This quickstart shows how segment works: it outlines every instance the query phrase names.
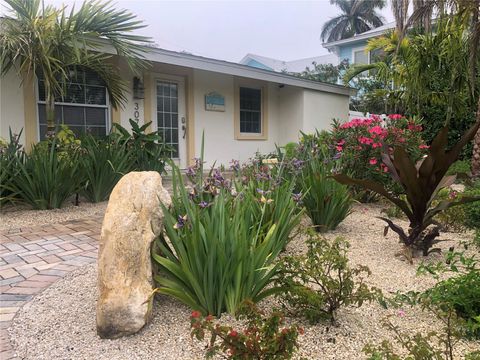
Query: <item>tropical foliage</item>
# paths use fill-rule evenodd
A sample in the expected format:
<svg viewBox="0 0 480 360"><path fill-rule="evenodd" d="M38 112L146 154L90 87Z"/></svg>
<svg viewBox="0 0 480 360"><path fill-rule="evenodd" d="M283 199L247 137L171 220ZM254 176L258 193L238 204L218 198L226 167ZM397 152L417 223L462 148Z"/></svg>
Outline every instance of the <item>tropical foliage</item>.
<svg viewBox="0 0 480 360"><path fill-rule="evenodd" d="M97 51L106 40L111 45L116 53L126 59L132 69L139 69L145 65L142 59L145 48L142 43L149 42L148 38L132 34L132 32L144 27L141 21L135 19L134 15L125 10L117 10L110 1L103 3L97 0L85 1L77 11L73 6L69 12L66 6L56 8L50 5L44 6L42 0L6 0L11 14L2 18L2 31L0 35L0 66L2 75L13 69L25 80L31 80L36 76L44 80L46 96L46 113L49 131L54 131L55 107L55 99L60 98L65 93L67 85L75 76L77 67L86 68L96 73L105 83L111 103L115 107L125 102L126 83L112 62L113 55Z"/></svg>
<svg viewBox="0 0 480 360"><path fill-rule="evenodd" d="M433 208L432 203L439 191L443 188L452 184L457 176L445 176L451 164L457 160L462 149L474 136L480 125L480 120L469 129L452 149L446 150L448 138L448 128L444 128L436 137L431 144L428 155L416 164L409 156L405 148L401 146L394 147L393 154L386 152L382 153L382 160L391 175L404 189L406 196L406 201L388 191L382 184L367 179L353 179L344 174L338 174L333 177L342 184L357 185L381 195L401 209L410 222L408 233L399 226L394 224L390 219L382 218L388 225L385 230L391 229L398 234L401 241L405 246L406 250L405 255L410 258L415 255L416 251L420 251L425 257L430 252L430 248L437 242L436 238L439 234L439 226L429 227L436 224L434 217L439 213L453 206L473 201L480 200L480 198L474 197L470 198L464 197L458 200L444 200Z"/></svg>
<svg viewBox="0 0 480 360"><path fill-rule="evenodd" d="M161 275L156 277L159 288L155 291L173 296L204 315L211 314L219 316L225 311L235 314L243 302L248 299L256 302L273 293L276 289L268 286L278 273L276 258L288 243L292 230L299 222L300 214L292 197L293 184L287 181L266 191L260 189L253 191L248 182L243 186L232 187L231 182L224 177L219 170L212 170L209 177L203 178L203 161L199 158L196 170L199 177L191 176L198 181L190 192L186 188L179 170L172 163L173 173L173 204L171 210L163 207L164 215L165 235L161 235L156 245L158 251L152 256L159 265ZM256 177L262 177L265 173L259 173Z"/></svg>
<svg viewBox="0 0 480 360"><path fill-rule="evenodd" d="M385 0L331 0L330 3L337 6L341 9L342 13L326 22L322 28L321 37L323 41L330 42L351 37L353 36L383 25L383 17L375 11L378 9L382 9L385 5Z"/></svg>

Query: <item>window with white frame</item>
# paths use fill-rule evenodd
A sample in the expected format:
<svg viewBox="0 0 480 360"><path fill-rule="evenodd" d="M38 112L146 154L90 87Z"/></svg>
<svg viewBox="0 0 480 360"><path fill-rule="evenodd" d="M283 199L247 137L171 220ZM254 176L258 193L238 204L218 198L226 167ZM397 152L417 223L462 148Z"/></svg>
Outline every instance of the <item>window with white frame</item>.
<svg viewBox="0 0 480 360"><path fill-rule="evenodd" d="M249 88L244 87L240 87L239 91L240 97L240 133L255 134L262 134L262 93L261 89Z"/></svg>
<svg viewBox="0 0 480 360"><path fill-rule="evenodd" d="M76 134L89 133L96 136L102 136L106 135L108 131L109 115L109 106L108 93L104 82L93 72L86 69L77 69L71 69L70 80L66 85L63 96L55 98L55 119L56 125L61 124L65 124ZM40 140L45 138L47 130L46 109L45 102L46 98L44 82L40 75L38 82L38 115Z"/></svg>
<svg viewBox="0 0 480 360"><path fill-rule="evenodd" d="M364 48L360 48L358 49L354 49L353 52L353 63L356 64L368 64L369 62L369 56L368 52L366 52Z"/></svg>

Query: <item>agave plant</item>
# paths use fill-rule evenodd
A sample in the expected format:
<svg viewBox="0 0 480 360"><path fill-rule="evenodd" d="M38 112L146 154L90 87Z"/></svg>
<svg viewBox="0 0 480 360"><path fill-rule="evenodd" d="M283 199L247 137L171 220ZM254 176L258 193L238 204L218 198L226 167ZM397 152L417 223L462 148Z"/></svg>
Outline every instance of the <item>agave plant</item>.
<svg viewBox="0 0 480 360"><path fill-rule="evenodd" d="M343 174L339 174L332 176L340 183L350 185L357 185L383 196L397 206L406 216L410 223L407 232L387 218L379 217L387 223L384 234L386 234L389 228L398 234L401 242L405 245L407 257L411 258L420 250L425 257L432 251L439 251L439 249L430 249L436 242L440 242L436 238L440 235L441 226L435 221L434 217L441 212L453 206L480 200L480 197L462 197L457 200L448 199L440 201L434 206L433 201L440 190L454 183L457 175L446 175L450 165L456 161L463 147L472 140L480 126L480 121L477 121L450 150L446 150L448 138L448 128L444 127L434 139L430 147L428 155L415 164L409 157L405 149L399 145L394 148L393 154L389 154L388 149L384 147L382 159L393 179L401 185L406 195L405 201L385 189L382 184L367 179L353 179Z"/></svg>

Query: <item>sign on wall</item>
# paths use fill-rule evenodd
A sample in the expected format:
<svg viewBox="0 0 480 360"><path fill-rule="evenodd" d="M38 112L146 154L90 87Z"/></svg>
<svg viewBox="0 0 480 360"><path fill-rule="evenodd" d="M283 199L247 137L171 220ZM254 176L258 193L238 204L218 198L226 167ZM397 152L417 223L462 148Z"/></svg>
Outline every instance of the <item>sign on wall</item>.
<svg viewBox="0 0 480 360"><path fill-rule="evenodd" d="M222 95L216 92L211 92L205 95L205 110L210 111L217 111L224 112L225 110L225 97Z"/></svg>

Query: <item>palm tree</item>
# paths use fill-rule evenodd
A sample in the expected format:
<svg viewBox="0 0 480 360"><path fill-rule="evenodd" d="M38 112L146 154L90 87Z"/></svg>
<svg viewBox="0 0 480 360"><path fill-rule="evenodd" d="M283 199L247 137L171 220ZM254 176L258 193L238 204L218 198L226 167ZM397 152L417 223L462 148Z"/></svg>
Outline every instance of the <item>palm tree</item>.
<svg viewBox="0 0 480 360"><path fill-rule="evenodd" d="M329 42L347 38L364 32L383 25L383 17L376 12L376 8L381 9L385 6L385 0L330 0L331 4L338 6L342 10L342 14L327 21L322 27L321 38L323 42L325 39Z"/></svg>
<svg viewBox="0 0 480 360"><path fill-rule="evenodd" d="M46 99L46 116L50 136L55 128L55 99L63 95L67 84L80 66L96 73L104 82L108 92L112 106L117 107L125 102L126 83L122 80L111 59L114 55L99 51L102 47L111 46L115 53L124 57L134 71L141 69L147 63L142 59L145 48L141 43L150 42L149 38L132 34L133 31L144 27L141 21L135 19L134 15L125 10L116 10L109 2L103 3L96 0L87 0L76 12L73 6L69 13L65 6L58 9L52 6L44 7L39 0L5 0L9 6L11 14L1 19L0 44L0 61L1 75L5 75L10 69L14 69L23 80L36 76L44 79Z"/></svg>

